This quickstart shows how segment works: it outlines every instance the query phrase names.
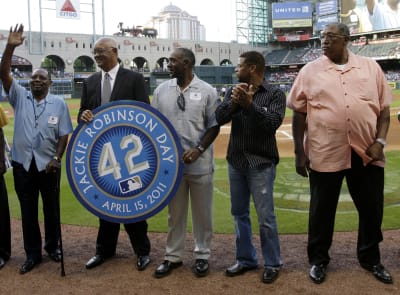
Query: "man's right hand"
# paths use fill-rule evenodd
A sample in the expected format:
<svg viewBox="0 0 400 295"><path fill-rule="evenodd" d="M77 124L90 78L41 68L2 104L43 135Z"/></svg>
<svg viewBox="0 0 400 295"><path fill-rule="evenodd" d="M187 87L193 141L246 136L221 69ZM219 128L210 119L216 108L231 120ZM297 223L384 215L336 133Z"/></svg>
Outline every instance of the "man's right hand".
<svg viewBox="0 0 400 295"><path fill-rule="evenodd" d="M23 35L24 27L21 23L20 25L17 24L14 29L11 26L10 28L10 32L8 38L8 45L11 45L16 47L22 44L25 38Z"/></svg>
<svg viewBox="0 0 400 295"><path fill-rule="evenodd" d="M87 110L83 111L81 115L80 120L81 121L85 123L91 122L93 120L94 116L91 110Z"/></svg>

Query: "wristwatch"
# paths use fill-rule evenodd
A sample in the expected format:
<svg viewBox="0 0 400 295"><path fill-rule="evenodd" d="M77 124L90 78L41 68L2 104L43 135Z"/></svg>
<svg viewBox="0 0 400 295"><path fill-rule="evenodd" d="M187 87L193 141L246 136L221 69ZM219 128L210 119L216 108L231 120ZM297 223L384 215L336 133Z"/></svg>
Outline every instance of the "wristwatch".
<svg viewBox="0 0 400 295"><path fill-rule="evenodd" d="M203 153L205 150L205 149L200 143L197 147L196 145L196 149L197 149L201 152L199 153Z"/></svg>
<svg viewBox="0 0 400 295"><path fill-rule="evenodd" d="M376 142L380 143L384 148L386 146L386 142L385 139L381 138L376 138L375 142Z"/></svg>
<svg viewBox="0 0 400 295"><path fill-rule="evenodd" d="M55 156L52 158L58 162L62 161L61 160L58 156Z"/></svg>

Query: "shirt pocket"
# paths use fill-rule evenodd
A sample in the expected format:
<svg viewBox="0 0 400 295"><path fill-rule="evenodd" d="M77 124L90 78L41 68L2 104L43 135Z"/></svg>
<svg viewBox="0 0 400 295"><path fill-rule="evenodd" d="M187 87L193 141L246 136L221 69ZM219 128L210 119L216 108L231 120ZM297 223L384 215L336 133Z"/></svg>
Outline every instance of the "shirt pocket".
<svg viewBox="0 0 400 295"><path fill-rule="evenodd" d="M366 78L362 78L355 82L351 85L355 85L355 93L359 93L358 94L359 99L366 101L370 101L371 100L375 97L375 93L376 93L371 86L371 85L375 85L374 81L371 81L371 79Z"/></svg>
<svg viewBox="0 0 400 295"><path fill-rule="evenodd" d="M190 99L192 100L188 100L188 101L185 112L186 112L186 118L188 121L197 122L203 121L204 113L204 105L202 100L196 100Z"/></svg>

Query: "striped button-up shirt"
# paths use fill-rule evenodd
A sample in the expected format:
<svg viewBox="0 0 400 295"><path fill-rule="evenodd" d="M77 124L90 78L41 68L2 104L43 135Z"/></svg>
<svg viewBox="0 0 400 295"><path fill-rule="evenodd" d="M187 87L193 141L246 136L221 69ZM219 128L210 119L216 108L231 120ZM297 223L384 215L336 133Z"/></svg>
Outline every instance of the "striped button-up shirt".
<svg viewBox="0 0 400 295"><path fill-rule="evenodd" d="M283 120L286 107L286 98L284 93L278 87L271 85L264 81L255 94L250 108L246 110L240 108L234 113L232 113L232 102L231 97L232 87L227 91L224 100L216 110L216 118L218 123L222 125L231 121L231 131L227 154L227 160L235 169L254 168L279 163L279 155L275 136L276 132Z"/></svg>

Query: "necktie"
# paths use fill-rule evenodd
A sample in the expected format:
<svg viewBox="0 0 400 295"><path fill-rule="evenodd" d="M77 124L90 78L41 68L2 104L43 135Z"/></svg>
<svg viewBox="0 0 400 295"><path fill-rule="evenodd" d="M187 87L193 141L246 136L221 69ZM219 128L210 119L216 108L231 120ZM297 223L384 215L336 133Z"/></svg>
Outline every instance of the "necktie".
<svg viewBox="0 0 400 295"><path fill-rule="evenodd" d="M110 101L111 93L111 85L110 76L107 72L106 74L105 72L104 79L102 87L102 94L101 105L103 105L109 102Z"/></svg>

